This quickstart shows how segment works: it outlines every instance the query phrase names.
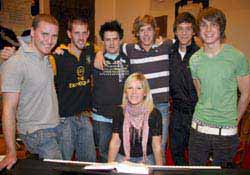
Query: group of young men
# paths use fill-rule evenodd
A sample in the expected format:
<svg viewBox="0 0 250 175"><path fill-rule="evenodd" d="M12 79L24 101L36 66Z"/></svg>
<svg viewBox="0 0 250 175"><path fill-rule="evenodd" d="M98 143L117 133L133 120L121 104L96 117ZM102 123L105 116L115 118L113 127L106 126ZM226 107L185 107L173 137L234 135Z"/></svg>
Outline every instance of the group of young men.
<svg viewBox="0 0 250 175"><path fill-rule="evenodd" d="M156 43L156 23L153 17L148 15L136 18L134 22L133 31L138 42L131 44L122 44L123 30L117 21L106 22L101 26L100 36L104 44L104 52L99 52L95 58L93 72L92 67L94 56L94 46L87 41L89 35L88 24L86 20L81 18L74 18L69 22L67 34L71 42L66 46L60 46L63 53L53 54L49 62L48 57L56 43L58 32L58 22L50 15L39 15L34 18L31 30L31 41L19 38L20 48L13 56L1 65L1 88L3 99L3 129L7 147L6 157L0 162L0 169L5 167L10 168L16 162L15 137L15 120L17 115L18 133L29 151L38 155L42 158L64 159L70 160L75 149L76 159L83 161L96 161L94 138L99 147L100 161L107 162L108 145L112 132L112 121L114 106L121 104L123 85L126 78L132 72L142 72L148 79L156 108L160 110L163 120L162 143L162 150L166 150L169 120L169 95L172 100L173 109L170 124L170 146L175 165L188 165L184 152L188 146L190 165L205 165L208 157L212 152L213 160L213 165L224 165L231 162L238 143L237 126L248 104L250 96L250 80L248 64L243 54L231 46L224 43L226 23L226 18L222 11L214 8L209 8L202 11L197 19L198 27L195 18L188 12L181 13L176 19L174 25L175 41L166 40ZM200 50L193 39L197 33L203 42L203 46ZM93 110L93 129L89 116L89 109ZM237 86L241 94L237 104ZM93 75L93 91L91 91L91 75Z"/></svg>

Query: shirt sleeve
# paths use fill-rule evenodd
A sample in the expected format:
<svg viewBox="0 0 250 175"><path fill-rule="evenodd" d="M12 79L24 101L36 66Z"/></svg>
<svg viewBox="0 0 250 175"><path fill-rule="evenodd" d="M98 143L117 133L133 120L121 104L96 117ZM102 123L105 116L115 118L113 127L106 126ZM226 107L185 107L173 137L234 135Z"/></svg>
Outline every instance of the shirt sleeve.
<svg viewBox="0 0 250 175"><path fill-rule="evenodd" d="M244 76L249 74L249 65L248 61L244 55L245 54L240 54L237 60L238 61L235 61L236 66L237 64L236 71L236 76Z"/></svg>
<svg viewBox="0 0 250 175"><path fill-rule="evenodd" d="M127 50L127 46L128 44L127 43L123 43L121 46L122 53L126 55L127 56L128 55Z"/></svg>
<svg viewBox="0 0 250 175"><path fill-rule="evenodd" d="M162 117L160 111L156 109L154 109L151 113L149 119L149 126L152 132L152 136L157 136L162 135Z"/></svg>
<svg viewBox="0 0 250 175"><path fill-rule="evenodd" d="M19 60L14 57L12 58L11 58L2 64L1 73L1 91L4 92L20 92L22 83L24 78L23 69L24 66L21 64L20 60Z"/></svg>
<svg viewBox="0 0 250 175"><path fill-rule="evenodd" d="M198 77L197 72L198 64L197 59L198 61L198 56L194 54L195 55L191 56L189 63L189 68L193 79L197 79Z"/></svg>

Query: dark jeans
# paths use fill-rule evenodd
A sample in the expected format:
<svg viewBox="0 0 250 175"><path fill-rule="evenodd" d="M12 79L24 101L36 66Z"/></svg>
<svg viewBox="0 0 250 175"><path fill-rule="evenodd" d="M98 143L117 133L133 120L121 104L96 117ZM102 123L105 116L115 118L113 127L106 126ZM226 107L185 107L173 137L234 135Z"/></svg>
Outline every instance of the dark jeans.
<svg viewBox="0 0 250 175"><path fill-rule="evenodd" d="M212 165L217 166L224 166L229 163L232 163L233 158L236 153L239 140L238 135L228 136L211 135L198 132L194 129L192 127L190 131L189 148L189 159L190 165L197 166L201 165L206 165L207 160L210 153L212 153L212 159L213 157Z"/></svg>
<svg viewBox="0 0 250 175"><path fill-rule="evenodd" d="M99 151L99 161L102 162L107 162L108 158L109 143L112 135L112 123L103 122L95 121L94 119L93 123L94 135L95 143L98 147Z"/></svg>
<svg viewBox="0 0 250 175"><path fill-rule="evenodd" d="M190 131L191 124L194 108L189 109L183 110L173 109L173 110L170 123L170 145L172 157L175 164L176 165L181 165L179 166L188 165L188 163L185 159L185 151L188 147Z"/></svg>

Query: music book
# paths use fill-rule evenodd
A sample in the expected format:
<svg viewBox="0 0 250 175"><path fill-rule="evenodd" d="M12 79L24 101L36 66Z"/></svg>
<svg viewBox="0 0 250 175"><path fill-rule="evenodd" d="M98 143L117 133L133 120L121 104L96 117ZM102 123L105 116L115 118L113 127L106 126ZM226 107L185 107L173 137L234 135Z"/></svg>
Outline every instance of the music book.
<svg viewBox="0 0 250 175"><path fill-rule="evenodd" d="M134 163L125 161L126 162L117 163L119 162L107 163L98 163L90 165L84 167L84 169L89 170L114 170L118 173L123 173L140 174L149 174L149 169L147 165L143 164Z"/></svg>

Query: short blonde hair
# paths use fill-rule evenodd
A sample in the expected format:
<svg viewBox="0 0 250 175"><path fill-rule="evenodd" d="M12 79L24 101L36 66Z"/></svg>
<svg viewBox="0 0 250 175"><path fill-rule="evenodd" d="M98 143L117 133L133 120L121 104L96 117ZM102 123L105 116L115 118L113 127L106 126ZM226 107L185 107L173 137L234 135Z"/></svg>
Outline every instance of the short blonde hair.
<svg viewBox="0 0 250 175"><path fill-rule="evenodd" d="M149 111L150 113L153 110L154 106L152 95L150 91L149 83L148 82L145 76L141 73L134 73L130 75L125 82L124 87L123 96L122 105L123 107L127 105L128 104L128 100L126 96L126 92L128 88L132 81L140 81L142 85L142 87L146 95L143 101L143 103Z"/></svg>
<svg viewBox="0 0 250 175"><path fill-rule="evenodd" d="M39 14L35 16L32 22L32 26L35 31L38 27L40 23L40 22L44 21L42 22L46 22L54 25L59 26L59 24L56 18L51 15L45 14Z"/></svg>

